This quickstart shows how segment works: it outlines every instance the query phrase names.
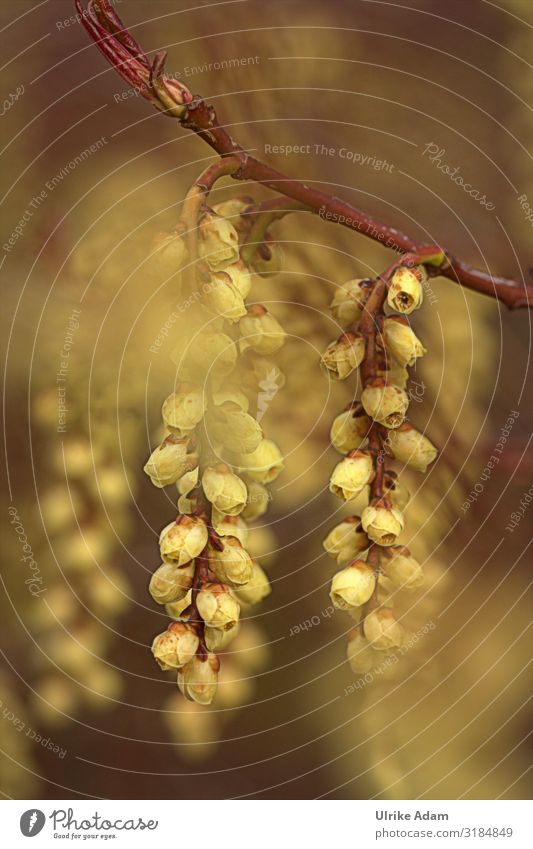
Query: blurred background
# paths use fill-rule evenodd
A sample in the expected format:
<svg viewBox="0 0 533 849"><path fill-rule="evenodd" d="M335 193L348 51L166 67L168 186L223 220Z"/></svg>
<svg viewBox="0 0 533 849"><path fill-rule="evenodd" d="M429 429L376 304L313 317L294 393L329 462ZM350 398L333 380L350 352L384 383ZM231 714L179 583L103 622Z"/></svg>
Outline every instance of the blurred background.
<svg viewBox="0 0 533 849"><path fill-rule="evenodd" d="M7 798L524 798L528 795L527 646L531 480L529 367L531 316L437 278L413 325L429 351L413 382L412 418L443 451L428 475L405 474L412 496L404 540L427 568L428 585L405 603L404 614L417 640L405 655L369 685L357 688L345 658L346 618L326 615L333 564L320 544L340 514L327 482L337 456L328 443L330 422L351 398L349 386L331 386L318 368L318 355L337 333L327 309L336 286L348 279L374 275L390 263L390 253L362 236L307 216L286 218L275 231L286 256L283 274L260 281L253 296L268 303L291 337L278 359L287 383L271 402L261 424L283 449L286 465L264 523L253 532L253 549L269 570L274 591L247 623L246 635L223 662L224 685L211 708L197 709L179 696L174 681L155 667L148 646L167 621L147 592L148 577L159 564L156 534L173 516L174 504L141 472L158 425L160 405L176 378L171 353L186 326L174 280L160 281L147 259L155 233L175 225L187 187L212 159L209 148L132 94L89 42L68 0L35 3L4 1L1 13L3 31L2 248L6 486L2 528L2 671L0 675L0 791ZM146 50L168 49L168 69L211 102L241 145L295 177L339 195L424 241L437 241L478 267L521 279L532 261L532 227L524 203L533 204L531 153L533 77L527 57L533 16L529 0L388 2L299 0L270 4L255 0L191 4L142 0L117 0L115 6ZM244 192L265 198L267 191L224 181L214 192L216 202ZM473 187L470 195L439 167L446 164ZM286 152L290 145L307 145L305 152ZM499 442L498 463L486 472Z"/></svg>

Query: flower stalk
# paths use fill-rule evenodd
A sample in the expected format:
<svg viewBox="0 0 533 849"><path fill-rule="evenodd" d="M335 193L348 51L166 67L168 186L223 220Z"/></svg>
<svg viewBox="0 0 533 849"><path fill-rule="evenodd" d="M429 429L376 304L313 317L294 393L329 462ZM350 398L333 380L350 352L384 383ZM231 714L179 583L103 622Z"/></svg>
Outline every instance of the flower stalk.
<svg viewBox="0 0 533 849"><path fill-rule="evenodd" d="M527 281L504 278L475 268L455 257L440 246L420 243L404 233L346 202L291 178L245 152L219 122L215 109L198 96L194 96L187 87L164 74L165 52L161 51L151 60L128 31L108 0L90 0L85 11L80 0L75 0L77 11L86 30L105 57L120 75L156 108L168 116L177 118L183 127L197 134L221 157L236 156L240 166L233 174L234 179L257 182L298 203L317 214L324 220L340 224L356 231L399 253L416 253L427 266L430 276L444 276L465 287L497 299L512 309L524 307L530 308L533 304L533 285Z"/></svg>

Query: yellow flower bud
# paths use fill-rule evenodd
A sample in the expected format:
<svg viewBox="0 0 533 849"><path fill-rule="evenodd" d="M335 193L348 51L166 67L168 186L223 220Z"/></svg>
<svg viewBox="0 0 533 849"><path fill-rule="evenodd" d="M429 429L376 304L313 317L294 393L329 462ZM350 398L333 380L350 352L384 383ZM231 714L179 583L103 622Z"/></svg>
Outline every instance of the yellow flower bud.
<svg viewBox="0 0 533 849"><path fill-rule="evenodd" d="M195 488L198 482L199 468L197 465L195 468L185 473L177 482L176 486L180 495L187 495Z"/></svg>
<svg viewBox="0 0 533 849"><path fill-rule="evenodd" d="M220 583L207 583L201 589L197 596L196 604L201 617L208 626L228 630L236 625L239 619L240 607L238 601L229 591L228 587Z"/></svg>
<svg viewBox="0 0 533 849"><path fill-rule="evenodd" d="M173 623L167 630L154 638L151 649L154 657L159 666L165 671L174 668L181 668L192 660L199 646L199 638L192 627L184 623Z"/></svg>
<svg viewBox="0 0 533 849"><path fill-rule="evenodd" d="M346 610L361 606L369 600L374 590L376 579L372 566L361 560L354 560L345 568L335 574L332 579L330 597L335 609Z"/></svg>
<svg viewBox="0 0 533 849"><path fill-rule="evenodd" d="M389 650L402 645L405 638L405 631L395 618L393 611L389 608L378 608L367 615L363 624L364 635L374 649L379 650Z"/></svg>
<svg viewBox="0 0 533 849"><path fill-rule="evenodd" d="M161 488L177 482L182 476L196 466L198 462L198 454L195 442L188 438L179 438L171 434L153 451L144 467L145 473L150 477L151 481L156 487Z"/></svg>
<svg viewBox="0 0 533 849"><path fill-rule="evenodd" d="M92 444L87 439L79 437L69 438L62 444L62 450L56 454L54 461L54 465L62 477L66 474L68 479L83 479L94 471L92 467L99 464L101 448L97 445Z"/></svg>
<svg viewBox="0 0 533 849"><path fill-rule="evenodd" d="M237 322L241 317L246 315L245 299L249 294L251 286L251 275L242 262L227 267L222 271L213 274L204 288L204 301L207 307L228 321Z"/></svg>
<svg viewBox="0 0 533 849"><path fill-rule="evenodd" d="M153 599L159 604L167 604L181 599L186 596L192 585L195 571L195 563L192 561L181 568L174 564L166 563L162 564L152 575L149 585L149 591Z"/></svg>
<svg viewBox="0 0 533 849"><path fill-rule="evenodd" d="M339 565L355 559L359 553L366 550L369 546L369 541L366 535L362 530L360 517L356 516L351 516L346 518L329 532L323 542L323 546L328 555L332 558L336 560Z"/></svg>
<svg viewBox="0 0 533 849"><path fill-rule="evenodd" d="M377 658L375 651L372 647L359 628L355 628L349 632L346 656L351 669L355 674L370 672L376 664Z"/></svg>
<svg viewBox="0 0 533 849"><path fill-rule="evenodd" d="M200 219L198 239L200 256L205 260L212 271L220 271L239 260L239 247L237 231L228 220L211 211L207 211Z"/></svg>
<svg viewBox="0 0 533 849"><path fill-rule="evenodd" d="M220 662L215 654L209 653L205 659L196 656L184 667L178 673L177 683L180 690L186 698L202 705L207 705L211 703L216 695Z"/></svg>
<svg viewBox="0 0 533 849"><path fill-rule="evenodd" d="M240 602L244 604L253 605L261 601L271 593L271 586L267 575L258 562L254 560L252 563L253 567L251 576L246 585L236 588L234 592Z"/></svg>
<svg viewBox="0 0 533 849"><path fill-rule="evenodd" d="M250 480L247 484L248 496L246 505L241 515L247 522L252 522L264 514L268 508L270 498L270 494L266 487L254 480Z"/></svg>
<svg viewBox="0 0 533 849"><path fill-rule="evenodd" d="M247 197L235 197L217 204L212 207L213 211L220 217L230 220L231 224L239 233L247 229L251 217L245 215L246 210L251 208L254 204L253 197Z"/></svg>
<svg viewBox="0 0 533 849"><path fill-rule="evenodd" d="M188 253L184 239L180 235L169 233L158 233L154 240L153 249L154 266L161 277L166 280L184 267L188 260Z"/></svg>
<svg viewBox="0 0 533 849"><path fill-rule="evenodd" d="M378 502L377 506L368 506L363 510L361 518L362 525L369 538L374 542L382 546L389 546L395 543L404 526L404 518L402 513L395 508L384 506Z"/></svg>
<svg viewBox="0 0 533 849"><path fill-rule="evenodd" d="M427 274L424 266L417 266L412 268L402 267L398 268L392 276L389 287L387 297L387 303L394 310L403 314L409 314L420 307L423 301L423 285L427 280Z"/></svg>
<svg viewBox="0 0 533 849"><path fill-rule="evenodd" d="M182 599L169 603L165 605L165 611L169 617L176 620L180 620L184 611L191 605L192 599L192 593L190 589L189 592Z"/></svg>
<svg viewBox="0 0 533 849"><path fill-rule="evenodd" d="M212 394L213 404L217 407L221 406L226 402L230 402L238 406L243 412L248 412L249 408L249 401L245 393L237 386L227 385L222 387Z"/></svg>
<svg viewBox="0 0 533 849"><path fill-rule="evenodd" d="M231 516L235 516L242 512L247 501L247 490L245 482L231 471L229 467L223 464L218 464L214 466L207 466L202 477L202 486L206 497L220 512Z"/></svg>
<svg viewBox="0 0 533 849"><path fill-rule="evenodd" d="M354 409L349 409L341 413L334 420L330 432L330 437L333 447L342 454L346 454L355 449L361 448L366 443L368 431L372 423L368 416L365 415L359 405Z"/></svg>
<svg viewBox="0 0 533 849"><path fill-rule="evenodd" d="M381 574L378 579L377 594L375 591L374 595L377 599L377 604L393 608L394 602L393 596L397 591L390 581L389 581ZM359 624L364 617L365 611L364 605L352 608L347 611L348 615L356 622Z"/></svg>
<svg viewBox="0 0 533 849"><path fill-rule="evenodd" d="M193 516L180 516L176 521L169 524L161 531L159 543L161 556L164 562L182 566L199 556L207 544L208 534L207 527L201 518Z"/></svg>
<svg viewBox="0 0 533 849"><path fill-rule="evenodd" d="M244 454L250 453L258 447L263 437L262 429L256 419L231 402L226 402L222 405L211 409L210 413L208 431L214 441L220 443L231 452Z"/></svg>
<svg viewBox="0 0 533 849"><path fill-rule="evenodd" d="M188 373L203 380L207 376L221 376L229 374L235 367L238 355L237 348L233 340L226 333L206 331L198 334L191 342L185 354L183 366ZM181 358L175 360L182 367L182 361Z"/></svg>
<svg viewBox="0 0 533 849"><path fill-rule="evenodd" d="M331 311L334 318L343 328L348 327L359 320L364 304L368 298L373 285L373 281L366 279L353 279L343 284L337 288L330 306Z"/></svg>
<svg viewBox="0 0 533 849"><path fill-rule="evenodd" d="M385 445L387 452L397 460L420 472L425 472L429 464L433 462L437 456L438 452L429 439L406 422L398 429L389 431Z"/></svg>
<svg viewBox="0 0 533 849"><path fill-rule="evenodd" d="M401 511L404 511L410 499L410 491L399 481L395 472L387 471L384 476L384 494L394 507Z"/></svg>
<svg viewBox="0 0 533 849"><path fill-rule="evenodd" d="M389 361L387 369L377 369L377 377L383 378L384 382L398 387L401 389L405 389L409 380L409 373L406 367L400 365L393 360Z"/></svg>
<svg viewBox="0 0 533 849"><path fill-rule="evenodd" d="M212 526L216 533L221 537L226 537L231 536L235 537L240 541L241 545L246 546L247 539L249 534L246 522L243 520L242 515L230 516L222 513L213 507L211 513L211 520Z"/></svg>
<svg viewBox="0 0 533 849"><path fill-rule="evenodd" d="M364 358L365 354L366 346L364 338L360 335L352 332L346 332L328 346L321 359L321 363L325 368L330 377L337 380L342 380L349 376L360 365Z"/></svg>
<svg viewBox="0 0 533 849"><path fill-rule="evenodd" d="M413 366L416 360L427 352L416 335L410 327L406 319L399 316L385 318L383 322L383 338L387 352L402 366Z"/></svg>
<svg viewBox="0 0 533 849"><path fill-rule="evenodd" d="M355 450L337 464L331 475L329 487L330 491L338 497L347 501L356 497L375 477L372 455L363 451Z"/></svg>
<svg viewBox="0 0 533 849"><path fill-rule="evenodd" d="M206 648L211 652L219 652L225 649L235 638L238 634L240 629L240 624L238 623L232 628L225 631L217 628L205 627L204 636Z"/></svg>
<svg viewBox="0 0 533 849"><path fill-rule="evenodd" d="M404 547L390 548L381 561L381 567L384 574L388 577L395 587L407 590L413 590L417 589L423 585L425 580L423 570L420 564L410 554L409 550Z"/></svg>
<svg viewBox="0 0 533 849"><path fill-rule="evenodd" d="M278 351L284 343L286 334L282 327L275 317L269 313L263 305L255 304L248 307L246 315L240 319L239 328L241 335L241 349L251 348L256 352L262 355L269 355Z"/></svg>
<svg viewBox="0 0 533 849"><path fill-rule="evenodd" d="M202 387L189 383L181 383L175 391L165 399L162 408L162 418L169 431L179 436L186 436L203 418L206 407L206 401Z"/></svg>
<svg viewBox="0 0 533 849"><path fill-rule="evenodd" d="M253 569L251 557L236 537L229 536L221 538L222 549L218 550L212 545L209 550L210 567L218 580L232 587L238 587L245 584L251 579Z"/></svg>
<svg viewBox="0 0 533 849"><path fill-rule="evenodd" d="M239 454L239 467L244 471L253 479L258 482L263 484L270 483L278 477L284 467L282 455L277 445L271 440L267 439L263 439L255 450L248 454Z"/></svg>
<svg viewBox="0 0 533 849"><path fill-rule="evenodd" d="M409 397L403 389L393 385L386 385L381 379L377 379L364 389L361 396L361 401L367 414L376 421L388 428L395 428L401 425L405 418L409 404Z"/></svg>

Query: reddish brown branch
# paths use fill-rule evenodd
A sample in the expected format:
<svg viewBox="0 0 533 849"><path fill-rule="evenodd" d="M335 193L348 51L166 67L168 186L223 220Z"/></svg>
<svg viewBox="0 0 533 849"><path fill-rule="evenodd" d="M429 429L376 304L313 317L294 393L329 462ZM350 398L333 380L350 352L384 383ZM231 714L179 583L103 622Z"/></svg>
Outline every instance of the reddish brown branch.
<svg viewBox="0 0 533 849"><path fill-rule="evenodd" d="M85 27L100 50L121 76L157 108L178 119L184 127L194 132L215 150L220 157L238 156L241 166L232 176L237 179L257 182L298 202L319 215L322 219L340 224L361 233L387 247L402 253L410 252L434 257L426 260L431 274L444 276L468 288L496 298L510 308L529 307L533 306L533 286L517 280L494 276L455 258L438 246L420 243L403 233L344 201L291 178L246 153L219 122L215 110L177 81L164 76L163 70L166 54L160 51L152 62L128 31L107 0L90 0L87 11L83 10L80 0L75 0L77 10Z"/></svg>

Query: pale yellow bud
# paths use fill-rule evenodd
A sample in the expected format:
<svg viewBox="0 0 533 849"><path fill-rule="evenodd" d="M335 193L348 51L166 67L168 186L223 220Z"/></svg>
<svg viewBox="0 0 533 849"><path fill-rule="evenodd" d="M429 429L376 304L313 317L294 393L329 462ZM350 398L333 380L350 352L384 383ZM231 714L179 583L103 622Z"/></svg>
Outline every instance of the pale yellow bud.
<svg viewBox="0 0 533 849"><path fill-rule="evenodd" d="M238 587L245 584L251 579L253 569L251 557L236 537L229 536L221 538L222 549L218 550L212 545L209 550L210 567L218 580L233 587Z"/></svg>
<svg viewBox="0 0 533 849"><path fill-rule="evenodd" d="M200 256L206 261L212 271L220 271L239 260L239 247L237 231L228 220L211 211L207 211L200 219L198 239Z"/></svg>
<svg viewBox="0 0 533 849"><path fill-rule="evenodd" d="M423 266L416 266L412 268L402 267L396 270L392 276L387 295L387 303L394 310L403 314L409 314L420 307L423 301L423 286L427 279L427 274Z"/></svg>
<svg viewBox="0 0 533 849"><path fill-rule="evenodd" d="M127 479L122 467L110 466L98 468L96 478L89 481L89 484L94 491L98 500L110 508L115 508L127 501L131 495Z"/></svg>
<svg viewBox="0 0 533 849"><path fill-rule="evenodd" d="M356 558L359 553L365 550L369 547L369 541L366 535L362 530L360 517L356 516L351 516L346 518L329 532L323 542L323 546L328 555L337 561L340 565Z"/></svg>
<svg viewBox="0 0 533 849"><path fill-rule="evenodd" d="M231 471L229 467L223 464L206 467L202 477L202 485L205 495L209 502L215 506L217 510L227 515L234 516L242 512L247 501L247 488L243 480Z"/></svg>
<svg viewBox="0 0 533 849"><path fill-rule="evenodd" d="M207 376L221 376L229 374L235 367L238 355L237 348L233 340L227 334L220 332L211 332L207 331L198 334L191 342L187 349L184 359L186 371L203 379ZM181 357L177 362L181 366Z"/></svg>
<svg viewBox="0 0 533 849"><path fill-rule="evenodd" d="M258 447L263 437L263 433L261 427L256 419L231 402L225 402L224 404L211 410L209 420L209 433L215 442L221 443L227 449L235 453L250 453Z"/></svg>
<svg viewBox="0 0 533 849"><path fill-rule="evenodd" d="M204 301L208 308L228 321L237 322L241 317L246 315L245 299L249 294L251 286L251 275L242 262L227 267L222 271L213 274L204 288Z"/></svg>
<svg viewBox="0 0 533 849"><path fill-rule="evenodd" d="M227 630L209 627L205 627L204 638L207 649L211 652L219 652L225 649L235 638L238 634L240 629L240 625L238 622L234 627Z"/></svg>
<svg viewBox="0 0 533 849"><path fill-rule="evenodd" d="M346 610L364 605L370 598L374 590L376 579L372 566L361 560L355 560L333 576L331 585L330 598L335 608L342 610Z"/></svg>
<svg viewBox="0 0 533 849"><path fill-rule="evenodd" d="M360 408L345 410L334 419L330 432L330 437L333 447L342 454L346 454L355 449L362 447L366 442L369 429L372 423L368 416L366 416Z"/></svg>
<svg viewBox="0 0 533 849"><path fill-rule="evenodd" d="M355 450L336 465L330 478L329 488L332 493L346 501L353 499L375 478L372 455L363 451Z"/></svg>
<svg viewBox="0 0 533 849"><path fill-rule="evenodd" d="M249 617L239 632L232 648L232 652L240 668L246 673L256 673L268 663L270 655L270 651L267 639L262 630Z"/></svg>
<svg viewBox="0 0 533 849"><path fill-rule="evenodd" d="M346 656L351 669L355 674L370 672L376 664L377 658L376 654L374 650L359 628L355 628L349 632Z"/></svg>
<svg viewBox="0 0 533 849"><path fill-rule="evenodd" d="M54 534L65 530L74 524L76 516L82 511L83 502L76 488L71 484L68 489L61 485L56 485L46 490L40 500L39 504L44 524L48 533Z"/></svg>
<svg viewBox="0 0 533 849"><path fill-rule="evenodd" d="M387 471L384 476L384 494L394 507L401 511L404 511L410 499L410 492L398 479L396 473L389 471Z"/></svg>
<svg viewBox="0 0 533 849"><path fill-rule="evenodd" d="M188 259L188 253L184 239L180 235L169 233L160 233L154 238L153 249L154 266L161 277L166 280L184 267Z"/></svg>
<svg viewBox="0 0 533 849"><path fill-rule="evenodd" d="M224 537L231 536L235 537L240 541L241 545L246 546L249 533L246 522L243 520L242 515L230 516L222 513L213 507L211 513L211 519L212 527L219 536Z"/></svg>
<svg viewBox="0 0 533 849"><path fill-rule="evenodd" d="M193 516L180 516L176 521L169 524L161 531L159 543L161 556L164 562L182 566L199 556L207 544L208 538L207 527L201 518Z"/></svg>
<svg viewBox="0 0 533 849"><path fill-rule="evenodd" d="M406 422L398 429L389 431L385 445L386 451L397 460L420 472L425 472L428 465L432 463L437 456L438 452L429 439Z"/></svg>
<svg viewBox="0 0 533 849"><path fill-rule="evenodd" d="M199 646L199 638L192 627L184 623L174 623L164 632L156 636L153 641L151 650L156 661L161 668L166 671L173 668L181 668L192 660Z"/></svg>
<svg viewBox="0 0 533 849"><path fill-rule="evenodd" d="M247 484L248 496L246 505L241 515L246 521L250 522L254 521L265 513L268 508L270 499L270 494L266 487L254 480L250 480Z"/></svg>
<svg viewBox="0 0 533 849"><path fill-rule="evenodd" d="M392 608L394 603L393 595L398 591L383 575L380 575L378 581L377 592L374 593L378 604ZM347 611L348 614L355 622L360 623L365 614L365 605L352 608Z"/></svg>
<svg viewBox="0 0 533 849"><path fill-rule="evenodd" d="M58 560L66 570L75 570L79 572L93 572L96 564L100 564L104 560L110 557L112 545L110 540L106 535L103 528L100 524L96 527L85 526L74 531L62 534L56 539Z"/></svg>
<svg viewBox="0 0 533 849"><path fill-rule="evenodd" d="M246 210L254 205L254 201L252 197L237 197L215 204L212 208L215 213L222 218L229 219L234 228L239 232L247 229L250 217L245 215Z"/></svg>
<svg viewBox="0 0 533 849"><path fill-rule="evenodd" d="M404 526L404 518L402 512L392 507L381 506L379 503L375 506L368 506L363 510L361 518L362 525L369 538L374 542L382 546L389 546L395 543Z"/></svg>
<svg viewBox="0 0 533 849"><path fill-rule="evenodd" d="M248 582L245 586L241 586L235 589L235 594L240 602L244 604L253 605L258 603L268 596L271 592L271 586L267 575L258 562L254 560L253 565L252 574Z"/></svg>
<svg viewBox="0 0 533 849"><path fill-rule="evenodd" d="M365 618L363 627L365 636L373 648L379 650L389 650L402 645L405 638L405 631L395 618L393 611L389 608L379 608L369 613Z"/></svg>
<svg viewBox="0 0 533 849"><path fill-rule="evenodd" d="M188 495L196 486L198 482L199 472L199 467L198 466L185 473L177 482L177 488L180 495Z"/></svg>
<svg viewBox="0 0 533 849"><path fill-rule="evenodd" d="M401 425L405 418L409 404L409 397L403 389L393 385L384 385L383 381L377 380L364 389L361 396L361 401L367 414L376 421L388 428L395 428Z"/></svg>
<svg viewBox="0 0 533 849"><path fill-rule="evenodd" d="M226 402L230 402L238 406L243 412L248 412L249 406L249 401L245 393L237 386L230 385L221 387L212 395L213 403L217 407L221 406Z"/></svg>
<svg viewBox="0 0 533 849"><path fill-rule="evenodd" d="M330 306L333 317L343 328L348 327L359 320L364 305L369 295L372 288L372 281L365 279L353 279L343 284L337 288Z"/></svg>
<svg viewBox="0 0 533 849"><path fill-rule="evenodd" d="M176 620L180 620L184 611L192 604L192 592L190 589L189 592L181 599L165 605L165 611L169 617Z"/></svg>
<svg viewBox="0 0 533 849"><path fill-rule="evenodd" d="M189 383L181 383L174 392L165 399L162 408L162 417L166 426L170 431L178 436L184 436L195 428L202 419L206 408L206 401L202 387Z"/></svg>
<svg viewBox="0 0 533 849"><path fill-rule="evenodd" d="M263 484L270 483L277 478L284 468L282 455L277 445L270 439L262 439L256 449L249 454L240 454L238 460L239 468L256 481Z"/></svg>
<svg viewBox="0 0 533 849"><path fill-rule="evenodd" d="M67 439L62 445L62 451L58 452L55 458L54 464L62 477L66 475L68 479L73 479L83 478L93 472L93 466L97 465L100 459L99 454L101 450L95 442L91 444L87 439L75 437Z"/></svg>
<svg viewBox="0 0 533 849"><path fill-rule="evenodd" d="M167 604L181 599L185 597L192 586L195 570L194 562L190 561L187 565L179 567L175 564L165 563L160 566L152 575L149 585L149 591L153 599L159 604Z"/></svg>
<svg viewBox="0 0 533 849"><path fill-rule="evenodd" d="M417 358L421 357L427 352L416 335L403 317L386 317L383 322L383 338L387 352L402 366L413 366Z"/></svg>
<svg viewBox="0 0 533 849"><path fill-rule="evenodd" d="M208 626L225 630L229 630L235 626L239 619L240 607L238 601L229 591L228 587L220 583L206 583L198 593L196 603L201 617Z"/></svg>
<svg viewBox="0 0 533 849"><path fill-rule="evenodd" d="M395 587L407 590L416 590L424 584L424 573L420 564L412 557L407 549L403 547L391 548L382 559L381 566L383 573L388 577Z"/></svg>
<svg viewBox="0 0 533 849"><path fill-rule="evenodd" d="M365 354L366 346L364 338L360 335L352 332L346 332L328 346L321 359L321 363L325 368L330 377L337 380L342 380L346 378L360 365L364 358Z"/></svg>
<svg viewBox="0 0 533 849"><path fill-rule="evenodd" d="M409 373L407 368L398 364L395 360L389 361L387 369L377 369L377 377L381 377L385 382L398 387L401 389L405 389L409 380Z"/></svg>
<svg viewBox="0 0 533 849"><path fill-rule="evenodd" d="M278 351L284 343L286 334L282 327L275 317L269 313L265 307L258 303L247 308L247 315L240 319L239 328L241 335L242 348L251 348L256 352L262 355L269 355Z"/></svg>
<svg viewBox="0 0 533 849"><path fill-rule="evenodd" d="M184 667L178 673L177 683L180 690L187 699L203 705L210 705L216 695L220 662L215 654L209 653L205 659L196 656Z"/></svg>
<svg viewBox="0 0 533 849"><path fill-rule="evenodd" d="M196 466L198 462L198 453L194 442L187 438L180 438L171 434L153 451L144 467L145 473L150 477L151 481L156 487L161 488L177 482L184 474Z"/></svg>

